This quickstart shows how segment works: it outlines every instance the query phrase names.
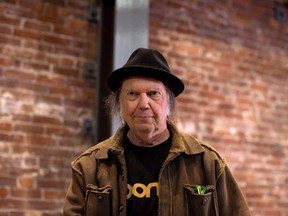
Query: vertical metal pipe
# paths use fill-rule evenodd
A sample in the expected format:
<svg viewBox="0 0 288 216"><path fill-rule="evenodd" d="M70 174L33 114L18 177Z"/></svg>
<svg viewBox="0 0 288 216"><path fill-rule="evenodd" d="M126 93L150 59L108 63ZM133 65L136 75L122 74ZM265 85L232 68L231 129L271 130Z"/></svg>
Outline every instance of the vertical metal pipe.
<svg viewBox="0 0 288 216"><path fill-rule="evenodd" d="M111 117L106 112L104 105L104 100L110 93L106 85L106 80L108 75L113 69L114 43L114 28L115 0L101 0L99 3L100 11L99 34L98 52L99 66L99 73L96 85L97 85L96 94L96 119L95 132L96 130L95 139L95 144L107 138L111 135Z"/></svg>

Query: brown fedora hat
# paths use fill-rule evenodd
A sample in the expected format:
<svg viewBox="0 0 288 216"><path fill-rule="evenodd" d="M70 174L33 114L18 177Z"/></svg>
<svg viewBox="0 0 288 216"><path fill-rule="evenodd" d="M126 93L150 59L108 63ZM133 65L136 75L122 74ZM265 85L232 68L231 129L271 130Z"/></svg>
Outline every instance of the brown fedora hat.
<svg viewBox="0 0 288 216"><path fill-rule="evenodd" d="M175 97L184 91L184 84L179 78L172 74L172 73L165 58L159 51L151 49L143 48L139 48L133 52L124 66L120 68L115 70L108 76L107 81L108 87L114 92L120 88L123 79L128 77L135 76L139 76L150 77L160 81L170 89L171 89L175 96Z"/></svg>

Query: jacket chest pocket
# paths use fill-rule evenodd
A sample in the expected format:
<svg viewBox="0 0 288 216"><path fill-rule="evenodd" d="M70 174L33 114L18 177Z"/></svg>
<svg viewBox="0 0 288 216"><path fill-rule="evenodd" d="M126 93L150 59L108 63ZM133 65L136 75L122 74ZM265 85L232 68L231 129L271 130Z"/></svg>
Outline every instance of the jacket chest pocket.
<svg viewBox="0 0 288 216"><path fill-rule="evenodd" d="M112 189L111 187L99 188L97 186L89 184L87 187L86 195L85 200L85 215L88 216L100 215L103 216L108 216L112 215Z"/></svg>
<svg viewBox="0 0 288 216"><path fill-rule="evenodd" d="M214 196L215 190L214 186L206 186L207 190L206 193L202 194L195 192L195 185L185 185L184 188L185 193L186 209L186 215L189 216L215 216L217 215L215 209Z"/></svg>

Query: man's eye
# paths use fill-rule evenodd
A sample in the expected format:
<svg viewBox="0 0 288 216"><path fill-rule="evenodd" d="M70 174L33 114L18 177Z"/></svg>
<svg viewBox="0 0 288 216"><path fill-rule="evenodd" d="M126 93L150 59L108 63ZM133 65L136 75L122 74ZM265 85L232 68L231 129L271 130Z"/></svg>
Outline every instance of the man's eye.
<svg viewBox="0 0 288 216"><path fill-rule="evenodd" d="M137 93L133 91L129 91L128 93L127 91L127 95L129 99L136 99L138 95Z"/></svg>
<svg viewBox="0 0 288 216"><path fill-rule="evenodd" d="M148 91L148 95L151 97L158 97L162 94L158 91L150 91L149 93Z"/></svg>
<svg viewBox="0 0 288 216"><path fill-rule="evenodd" d="M136 96L136 93L131 91L132 92L128 92L127 95L130 96Z"/></svg>

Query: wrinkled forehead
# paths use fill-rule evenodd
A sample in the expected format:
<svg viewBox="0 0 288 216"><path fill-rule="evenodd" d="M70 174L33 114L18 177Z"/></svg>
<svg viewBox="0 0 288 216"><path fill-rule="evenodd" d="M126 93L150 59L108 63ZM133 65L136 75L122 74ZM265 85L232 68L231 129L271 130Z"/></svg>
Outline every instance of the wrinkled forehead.
<svg viewBox="0 0 288 216"><path fill-rule="evenodd" d="M130 76L132 77L128 77L122 80L121 89L125 89L142 90L149 90L153 89L164 90L166 89L166 86L160 81L156 79L150 77L138 76Z"/></svg>

